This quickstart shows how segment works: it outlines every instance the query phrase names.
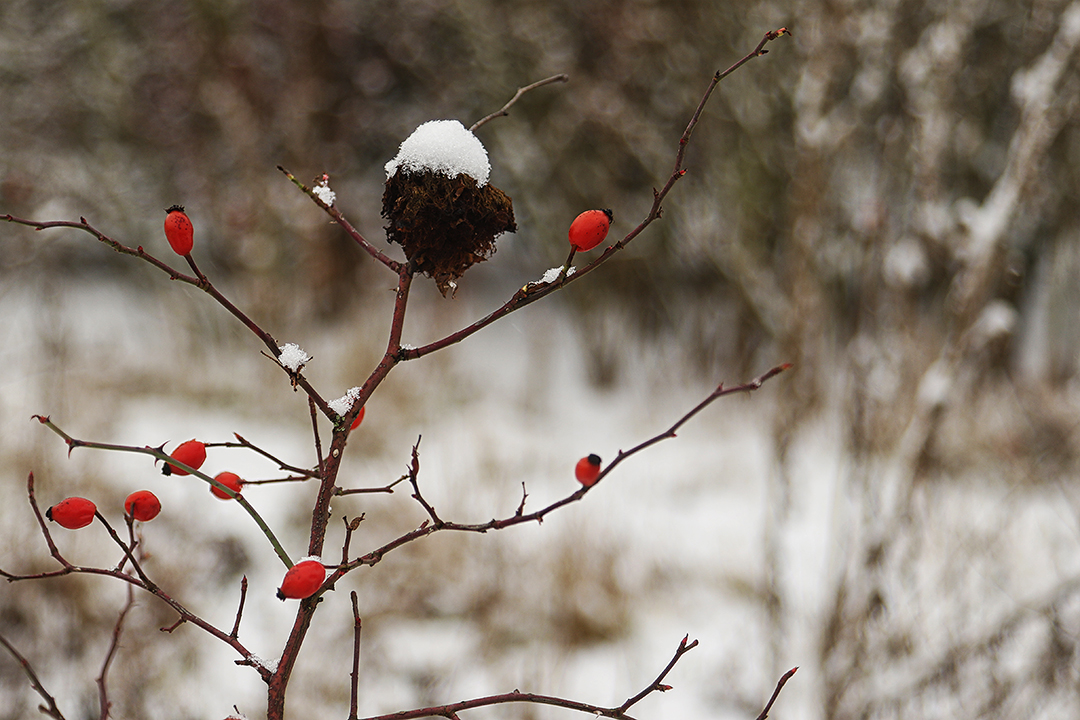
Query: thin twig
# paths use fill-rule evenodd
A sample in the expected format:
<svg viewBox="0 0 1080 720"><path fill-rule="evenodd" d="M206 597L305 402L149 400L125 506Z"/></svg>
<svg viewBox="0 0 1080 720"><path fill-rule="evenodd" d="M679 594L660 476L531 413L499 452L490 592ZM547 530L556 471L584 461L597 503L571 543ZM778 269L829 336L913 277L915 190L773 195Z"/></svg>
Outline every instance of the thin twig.
<svg viewBox="0 0 1080 720"><path fill-rule="evenodd" d="M524 87L520 87L512 98L499 110L483 118L475 123L469 128L470 132L474 132L487 123L496 118L509 115L509 108L517 102L525 93L543 86L557 82L569 82L569 76L565 74L558 74L533 83Z"/></svg>
<svg viewBox="0 0 1080 720"><path fill-rule="evenodd" d="M420 468L418 452L418 447L420 443L422 436L418 436L418 439L412 448L412 457L408 475L409 480L413 487L414 493L412 497L417 500L427 513L435 525L441 525L443 522L437 514L433 506L430 505L422 495L418 483L418 477Z"/></svg>
<svg viewBox="0 0 1080 720"><path fill-rule="evenodd" d="M338 224L343 228L346 232L361 248L375 259L395 272L400 273L403 264L390 258L364 238L334 206L328 205L309 187L300 181L291 173L280 165L276 167L281 172L300 189L306 194Z"/></svg>
<svg viewBox="0 0 1080 720"><path fill-rule="evenodd" d="M192 285L209 295L260 339L276 359L281 353L277 341L223 295L198 269L190 255L186 257L189 264L196 273L195 277L184 274L146 252L141 245L136 248L126 246L92 226L83 216L78 222L68 221L52 221L44 222L15 217L10 214L0 215L0 219L41 230L57 228L69 228L81 230L90 234L119 253L133 256L145 261L169 275L172 280ZM290 374L296 382L319 407L329 418L331 412L325 401L303 376L299 372Z"/></svg>
<svg viewBox="0 0 1080 720"><path fill-rule="evenodd" d="M684 636L679 645L675 654L651 685L647 687L633 697L627 699L618 709L621 714L653 692L657 691L664 692L671 689L671 686L663 684L663 681L683 655L698 645L698 640L689 641L688 636Z"/></svg>
<svg viewBox="0 0 1080 720"><path fill-rule="evenodd" d="M241 622L243 610L244 609L248 587L248 580L245 574L242 578L240 589L240 594L237 612L235 618L234 624L229 636L234 639L238 638L239 627Z"/></svg>
<svg viewBox="0 0 1080 720"><path fill-rule="evenodd" d="M771 709L788 680L796 673L799 668L796 666L782 675L777 684L772 695L764 708L755 720L766 720Z"/></svg>
<svg viewBox="0 0 1080 720"><path fill-rule="evenodd" d="M357 720L359 667L362 623L358 607L358 597L356 591L351 591L350 595L353 613L354 625L354 642L352 671L350 675L351 682L350 709L349 720Z"/></svg>
<svg viewBox="0 0 1080 720"><path fill-rule="evenodd" d="M366 516L363 513L359 516L350 521L346 516L342 518L345 525L345 536L342 549L342 556L341 563L343 564L347 562L352 535Z"/></svg>
<svg viewBox="0 0 1080 720"><path fill-rule="evenodd" d="M223 447L227 448L242 447L259 454L277 464L280 469L292 473L309 477L317 477L317 473L310 470L292 465L275 456L268 451L256 445L237 433L232 433L238 442L234 443L225 442L221 443L206 443L206 447Z"/></svg>
<svg viewBox="0 0 1080 720"><path fill-rule="evenodd" d="M619 720L635 720L625 712L643 698L655 692L663 692L671 688L661 682L683 655L697 645L697 641L690 642L684 637L672 659L658 677L643 690L630 698L621 705L614 707L606 707L558 697L515 691L503 694L483 697L439 706L435 706L365 718L364 720L406 720L434 716L439 716L452 720L458 717L457 712L488 706L520 702L555 706Z"/></svg>
<svg viewBox="0 0 1080 720"><path fill-rule="evenodd" d="M476 524L465 524L442 520L420 494L414 481L414 496L430 517L421 526L352 561L339 565L331 579L335 580L359 566L374 566L388 553L411 542L441 530L484 533L530 522L542 522L547 515L560 508L580 500L623 461L657 443L676 436L676 431L692 418L720 398L739 393L751 393L761 388L765 382L790 368L791 364L782 364L745 383L729 387L719 386L708 396L680 418L666 430L626 451L620 451L615 459L602 471L593 485L583 486L567 496L541 509L527 514L523 512L524 499L512 516ZM420 468L417 459L416 472Z"/></svg>
<svg viewBox="0 0 1080 720"><path fill-rule="evenodd" d="M72 574L81 574L107 576L120 580L152 594L179 614L176 624L161 630L170 632L182 624L190 622L231 647L244 658L250 657L251 653L240 642L192 612L153 583L114 569L80 566L73 565L60 553L53 540L37 503L34 488L34 476L31 472L28 477L27 486L28 498L43 535L50 548L51 556L63 567L59 571L20 575L0 571L1 575L9 581L33 580L56 577ZM97 512L96 516L109 531L114 540L128 552L130 552L101 515ZM264 668L258 668L265 681L271 674ZM136 560L129 557L136 565L136 572L142 572Z"/></svg>
<svg viewBox="0 0 1080 720"><path fill-rule="evenodd" d="M66 720L57 706L55 699L47 692L30 663L1 633L0 642L20 664L27 675L32 687L45 701L48 705L39 705L39 711L52 717L56 720Z"/></svg>
<svg viewBox="0 0 1080 720"><path fill-rule="evenodd" d="M119 642L123 629L123 624L128 613L134 605L134 586L127 585L127 600L120 612L112 633L111 641L108 649L99 675L96 681L99 691L100 720L107 720L110 713L111 703L108 698L107 681L108 672L113 659L119 646Z"/></svg>
<svg viewBox="0 0 1080 720"><path fill-rule="evenodd" d="M342 496L354 494L374 494L381 493L392 494L394 487L408 479L408 475L402 475L402 476L385 486L373 488L343 488L339 487L335 488L335 495Z"/></svg>
<svg viewBox="0 0 1080 720"><path fill-rule="evenodd" d="M313 402L309 399L309 407L314 439L314 443L316 454L318 473L319 477L322 477L324 462L322 444L318 426L318 417L316 407Z"/></svg>

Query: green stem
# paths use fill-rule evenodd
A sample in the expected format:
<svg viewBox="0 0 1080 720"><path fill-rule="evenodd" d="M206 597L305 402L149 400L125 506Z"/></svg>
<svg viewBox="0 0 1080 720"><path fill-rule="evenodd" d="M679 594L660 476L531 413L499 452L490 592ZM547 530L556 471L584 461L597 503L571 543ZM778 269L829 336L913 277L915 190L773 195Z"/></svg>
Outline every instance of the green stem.
<svg viewBox="0 0 1080 720"><path fill-rule="evenodd" d="M142 454L149 455L181 469L232 496L254 520L287 568L291 568L293 563L274 533L259 514L242 495L237 494L214 479L187 465L172 458L161 450L156 448L129 446L80 440L73 438L57 426L46 416L34 415L33 419L37 420L65 440L70 451L78 447Z"/></svg>

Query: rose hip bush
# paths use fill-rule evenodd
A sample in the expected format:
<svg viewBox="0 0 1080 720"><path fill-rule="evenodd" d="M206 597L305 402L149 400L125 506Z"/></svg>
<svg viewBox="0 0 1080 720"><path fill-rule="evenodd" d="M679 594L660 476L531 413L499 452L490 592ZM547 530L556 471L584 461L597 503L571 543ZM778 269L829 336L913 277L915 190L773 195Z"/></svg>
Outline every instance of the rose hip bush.
<svg viewBox="0 0 1080 720"><path fill-rule="evenodd" d="M484 317L425 345L410 348L401 341L413 281L425 275L450 299L471 266L491 259L499 234L517 229L511 198L488 181L491 169L486 150L474 132L505 112L524 93L567 78L558 75L522 88L505 107L467 128L453 120L426 123L402 143L398 156L389 163L382 213L387 222L387 241L401 247L385 251L360 234L340 209L325 173L309 186L283 168L278 168L366 254L397 280L385 352L370 373L338 399L324 394L304 371L315 360L297 343L281 343L216 286L197 264L202 251L184 206L169 206L164 226L166 243L187 267L174 267L143 246L124 244L86 221L39 221L3 215L4 220L40 230L71 228L87 233L102 243L206 294L254 336L263 354L280 368L282 388L300 392L311 420L315 464L306 466L276 457L273 449L258 447L237 434L234 442L208 438L183 442L169 453L146 437L119 445L71 435L61 419L43 415L34 418L73 450L138 454L176 482L205 483L216 498L230 501L267 541L263 547L282 566L277 598L297 601L293 624L276 660L269 661L252 652L242 620L249 593L274 594L276 589L240 583L232 627L203 616L159 578L148 562L140 524L163 514L199 513L198 507L173 508L146 489L129 494L122 512L100 512L91 498L69 497L41 512L33 471L27 477L27 497L56 568L33 573L5 567L0 573L10 582L40 581L70 575L86 575L123 583L128 592L97 682L101 718L109 716L108 669L123 636L125 617L135 601L161 603L177 620L166 631L191 625L230 649L237 664L251 669L267 686L266 716L275 720L286 716L286 693L320 606L345 602L335 584L349 574L403 556L397 550L436 533L483 534L525 524L539 524L549 514L581 500L629 458L669 438L710 404L731 394L752 392L790 366L782 363L740 386L718 386L657 434L618 454L603 467L598 455L563 459L570 494L537 509L530 508L523 483L520 502L497 519L470 524L442 517L423 492L419 438L406 457L406 473L386 487L358 487L340 473L351 433L359 429L368 401L396 366L423 358L466 339L495 322L595 273L661 216L662 204L685 173L683 160L703 107L719 81L748 61L766 53L765 44L789 32L782 30L766 33L757 47L725 72L716 72L680 138L672 138L675 166L638 224L582 268L570 266L576 252L592 250L608 238L614 215L612 210L586 210L565 227L571 248L567 262L513 292L502 305ZM288 472L287 482L310 482L314 487L306 549L288 548L241 488L258 482L224 470L212 477L203 471L208 447L261 454ZM378 720L441 716L455 720L465 710L508 703L546 704L580 712L630 720L629 710L646 696L670 689L664 678L697 641L684 636L656 676L618 706L606 707L566 698L516 691L380 716ZM353 537L365 515L364 494L389 491L406 486L426 518L418 526L374 547L354 550ZM103 558L97 566L68 560L69 545L58 543L45 520L88 534L96 518L119 552L119 563ZM351 686L349 718L357 718L362 607L351 592L353 668L339 679ZM58 719L65 716L27 658L0 635L3 645L25 670L31 689L43 698L42 711ZM327 546L332 504L344 523L340 548ZM783 675L761 715L765 716L793 670ZM127 533L114 527L119 515Z"/></svg>

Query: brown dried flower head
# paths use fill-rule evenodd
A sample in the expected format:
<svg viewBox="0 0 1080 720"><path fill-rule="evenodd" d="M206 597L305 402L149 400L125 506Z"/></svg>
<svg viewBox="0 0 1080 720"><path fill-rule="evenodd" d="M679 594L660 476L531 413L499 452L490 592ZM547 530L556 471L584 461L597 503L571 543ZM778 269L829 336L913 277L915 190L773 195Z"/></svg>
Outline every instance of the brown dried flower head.
<svg viewBox="0 0 1080 720"><path fill-rule="evenodd" d="M456 288L455 282L472 265L488 258L495 250L495 239L500 233L516 231L511 198L486 181L489 171L486 152L473 134L455 121L432 121L421 126L402 145L398 156L387 165L388 177L383 197L382 214L389 222L385 229L389 241L400 244L416 270L433 278L443 295Z"/></svg>

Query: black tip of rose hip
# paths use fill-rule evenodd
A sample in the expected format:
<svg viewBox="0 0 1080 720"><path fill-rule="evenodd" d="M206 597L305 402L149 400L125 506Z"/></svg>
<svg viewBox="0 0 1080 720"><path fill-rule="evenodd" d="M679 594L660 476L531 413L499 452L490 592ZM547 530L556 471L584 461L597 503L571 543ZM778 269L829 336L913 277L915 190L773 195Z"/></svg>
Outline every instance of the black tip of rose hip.
<svg viewBox="0 0 1080 720"><path fill-rule="evenodd" d="M173 205L165 209L165 212L168 214L177 211L184 213L185 207L181 205Z"/></svg>
<svg viewBox="0 0 1080 720"><path fill-rule="evenodd" d="M52 515L52 509L51 507L46 510L45 514L47 518L51 521L53 520Z"/></svg>
<svg viewBox="0 0 1080 720"><path fill-rule="evenodd" d="M162 468L162 474L166 476L171 476L172 472L171 466L167 462Z"/></svg>
<svg viewBox="0 0 1080 720"><path fill-rule="evenodd" d="M285 595L282 593L280 589L277 590L276 596L278 599L284 602L286 599Z"/></svg>
<svg viewBox="0 0 1080 720"><path fill-rule="evenodd" d="M609 223L614 221L613 220L613 211L610 209L604 208L600 210L608 217Z"/></svg>
<svg viewBox="0 0 1080 720"><path fill-rule="evenodd" d="M595 466L599 466L602 462L600 457L595 454L590 454L587 459L591 465Z"/></svg>

